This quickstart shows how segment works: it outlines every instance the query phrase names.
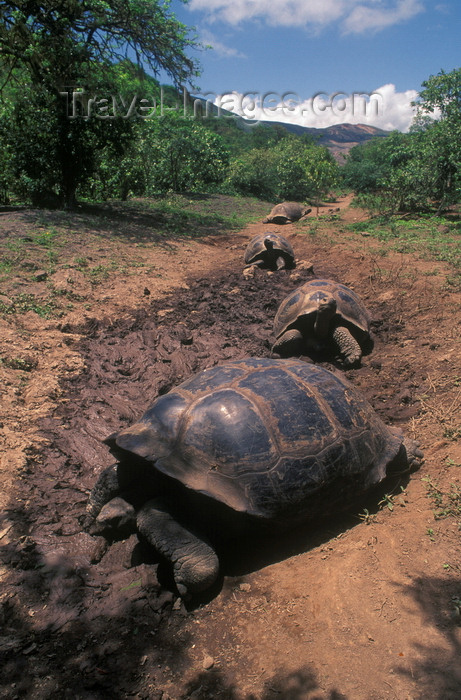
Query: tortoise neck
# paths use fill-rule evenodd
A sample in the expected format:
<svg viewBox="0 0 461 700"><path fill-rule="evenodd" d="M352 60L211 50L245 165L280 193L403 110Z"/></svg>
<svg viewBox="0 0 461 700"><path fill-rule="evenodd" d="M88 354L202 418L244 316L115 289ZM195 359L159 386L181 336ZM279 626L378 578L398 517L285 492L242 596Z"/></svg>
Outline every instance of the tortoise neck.
<svg viewBox="0 0 461 700"><path fill-rule="evenodd" d="M316 336L320 338L325 338L329 332L330 324L332 316L331 310L327 306L327 308L317 310L316 319L314 325L314 331Z"/></svg>

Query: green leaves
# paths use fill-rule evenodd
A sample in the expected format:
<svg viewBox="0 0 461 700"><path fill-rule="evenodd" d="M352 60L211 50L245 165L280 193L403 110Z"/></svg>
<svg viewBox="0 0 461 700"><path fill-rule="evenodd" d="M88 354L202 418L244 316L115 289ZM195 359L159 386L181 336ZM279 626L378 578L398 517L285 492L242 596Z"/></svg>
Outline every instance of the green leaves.
<svg viewBox="0 0 461 700"><path fill-rule="evenodd" d="M170 3L156 0L119 0L109 3L98 0L88 0L84 3L75 0L45 1L39 4L21 0L13 2L5 0L0 11L0 44L2 48L2 63L6 66L18 61L26 67L33 82L44 84L59 91L71 81L84 79L88 88L92 77L94 64L109 65L130 56L135 56L140 65L144 65L155 73L162 69L166 71L177 85L188 83L198 73L198 62L186 55L186 50L200 48L200 44L187 27L176 19L170 8Z"/></svg>
<svg viewBox="0 0 461 700"><path fill-rule="evenodd" d="M31 3L26 0L5 1L0 5L0 82L12 104L0 110L0 164L3 173L0 177L0 199L8 198L2 191L7 189L36 205L72 205L78 188L92 177L100 164L102 152L109 157L116 153L120 157L135 134L132 121L121 117L110 119L87 119L66 110L61 94L69 93L71 102L74 91L86 92L85 100L103 95L102 105L128 88L135 94L138 89L149 90L158 83L152 79L141 80L145 74L139 67L145 66L155 73L162 69L166 71L176 85L189 83L198 72L198 62L185 54L187 49L201 47L187 27L176 20L170 9L170 3L157 0L116 0L110 3L99 0L60 0L45 0L41 3ZM132 63L126 59L136 57L138 65L137 76ZM105 116L102 109L98 117ZM122 61L121 70L116 66Z"/></svg>
<svg viewBox="0 0 461 700"><path fill-rule="evenodd" d="M419 93L419 99L414 103L422 113L429 113L440 112L442 119L454 120L459 121L461 118L461 67L446 74L443 70L437 76L430 76L430 78L422 83L423 90Z"/></svg>
<svg viewBox="0 0 461 700"><path fill-rule="evenodd" d="M345 183L359 193L377 193L386 201L388 214L398 211L427 211L436 204L439 212L460 199L461 187L461 68L446 74L442 71L438 76L433 76L423 83L423 89L417 102L418 112L410 132L406 134L395 132L384 139L374 139L364 146L353 148L343 171Z"/></svg>
<svg viewBox="0 0 461 700"><path fill-rule="evenodd" d="M270 147L251 149L232 159L226 184L229 189L241 194L252 195L274 201L286 199L302 201L319 198L333 187L337 181L339 171L338 167L326 149L312 144L307 144L297 137L286 136Z"/></svg>
<svg viewBox="0 0 461 700"><path fill-rule="evenodd" d="M196 191L211 183L218 184L224 179L229 161L229 155L220 137L207 129L194 119L179 116L173 112L162 117L157 117L143 125L143 139L140 151L146 163L146 174L147 194L171 190L177 192Z"/></svg>

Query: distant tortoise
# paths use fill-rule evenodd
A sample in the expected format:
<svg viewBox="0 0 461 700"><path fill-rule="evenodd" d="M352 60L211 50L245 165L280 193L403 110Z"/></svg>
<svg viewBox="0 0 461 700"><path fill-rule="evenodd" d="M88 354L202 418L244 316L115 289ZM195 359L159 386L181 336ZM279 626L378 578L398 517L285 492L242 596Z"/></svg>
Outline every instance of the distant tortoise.
<svg viewBox="0 0 461 700"><path fill-rule="evenodd" d="M363 351L368 352L372 349L373 344L370 334L370 316L357 294L343 284L327 279L316 279L307 282L290 293L280 304L274 322L274 333L276 340L271 351L283 357L295 356L332 350L338 353L345 366L352 366L360 361Z"/></svg>
<svg viewBox="0 0 461 700"><path fill-rule="evenodd" d="M312 209L296 202L284 202L274 206L269 215L264 219L262 223L287 224L298 220L307 215Z"/></svg>
<svg viewBox="0 0 461 700"><path fill-rule="evenodd" d="M262 525L263 532L292 528L305 521L334 513L348 506L392 472L417 468L422 456L417 443L404 437L399 429L386 426L359 392L345 380L319 366L292 359L279 360L249 358L206 369L156 400L138 422L107 439L119 462L103 471L91 493L87 509L89 521L94 522L113 501L120 508L121 494L136 490L142 494L135 520L138 530L157 551L172 564L177 589L182 597L206 589L214 583L219 573L219 561L212 543Z"/></svg>
<svg viewBox="0 0 461 700"><path fill-rule="evenodd" d="M294 252L292 246L284 237L279 234L271 232L265 232L254 237L249 243L245 251L244 260L248 266L256 266L267 269L273 270L290 269L295 267Z"/></svg>

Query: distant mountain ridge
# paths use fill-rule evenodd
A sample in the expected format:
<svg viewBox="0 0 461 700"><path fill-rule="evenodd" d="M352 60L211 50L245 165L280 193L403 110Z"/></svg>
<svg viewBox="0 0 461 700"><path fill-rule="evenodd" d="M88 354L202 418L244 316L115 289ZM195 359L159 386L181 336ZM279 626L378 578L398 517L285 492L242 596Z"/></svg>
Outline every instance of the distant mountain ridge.
<svg viewBox="0 0 461 700"><path fill-rule="evenodd" d="M342 163L352 147L360 145L373 138L388 136L391 132L383 130L377 127L363 124L358 124L342 123L323 128L303 127L298 125L276 122L292 133L299 134L309 134L315 139L317 144L328 148L338 162ZM263 122L268 125L274 122Z"/></svg>
<svg viewBox="0 0 461 700"><path fill-rule="evenodd" d="M372 138L388 136L391 132L370 125L343 123L321 128L307 127L291 123L272 121L262 121L257 122L267 127L275 126L284 128L289 132L299 136L304 135L309 135L315 140L316 144L327 148L332 154L339 164L344 163L345 159L351 148L358 145L361 145ZM244 130L251 128L250 124L255 124L239 117L236 118L241 121L241 125Z"/></svg>
<svg viewBox="0 0 461 700"><path fill-rule="evenodd" d="M391 132L370 125L343 123L321 128L309 127L287 122L262 120L253 120L245 119L239 115L210 103L199 97L189 96L192 104L198 100L203 103L203 109L202 116L208 115L214 118L232 118L238 127L247 133L256 125L261 125L268 128L282 128L298 136L307 135L313 138L317 145L327 147L339 164L344 163L345 159L351 148L360 145L373 138L388 136Z"/></svg>

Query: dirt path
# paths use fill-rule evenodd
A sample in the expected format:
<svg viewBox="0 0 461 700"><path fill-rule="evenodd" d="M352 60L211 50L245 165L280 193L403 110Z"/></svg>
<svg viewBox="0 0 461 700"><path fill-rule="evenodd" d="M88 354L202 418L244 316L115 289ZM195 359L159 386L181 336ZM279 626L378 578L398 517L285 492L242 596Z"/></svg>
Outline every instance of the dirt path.
<svg viewBox="0 0 461 700"><path fill-rule="evenodd" d="M52 698L95 700L105 698L257 700L455 700L461 696L461 573L459 500L461 468L459 430L461 362L459 324L461 294L444 289L445 269L404 254L380 255L372 239L346 230L345 222L366 217L343 199L319 212L325 225L318 229L314 211L306 221L279 228L292 242L299 264L293 272L242 276L243 251L250 237L268 227L257 223L232 236L212 236L165 249L119 246L126 259L141 254L148 264L131 274L115 273L94 287L77 270L59 269L52 280L35 282L36 295L47 285L73 292L73 306L59 320L42 320L35 311L2 317L2 515L0 538L3 554L1 603L3 674L0 697L39 700ZM168 572L131 535L104 550L103 542L80 531L87 495L100 469L112 460L101 439L140 415L154 397L200 369L230 358L269 355L273 316L283 296L310 277L310 261L317 276L330 276L355 288L372 313L376 347L359 368L345 373L364 393L383 418L420 440L426 456L422 469L392 494L384 492L351 514L318 529L311 528L265 542L240 542L223 552L223 580L207 599L189 610L171 591ZM16 235L25 224L21 214L10 214L1 220L3 235ZM434 519L434 508L448 516Z"/></svg>

